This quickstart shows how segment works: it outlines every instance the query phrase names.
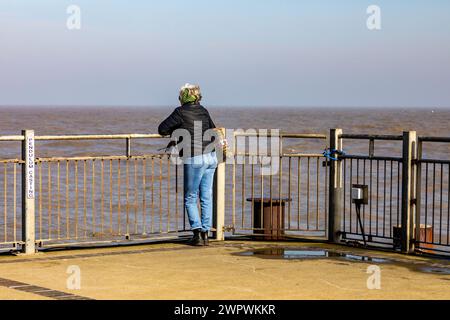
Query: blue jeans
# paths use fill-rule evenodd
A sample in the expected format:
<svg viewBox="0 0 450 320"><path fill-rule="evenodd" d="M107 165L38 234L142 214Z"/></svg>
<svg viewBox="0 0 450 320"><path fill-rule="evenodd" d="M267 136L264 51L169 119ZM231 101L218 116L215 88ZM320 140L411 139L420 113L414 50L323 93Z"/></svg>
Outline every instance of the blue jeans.
<svg viewBox="0 0 450 320"><path fill-rule="evenodd" d="M213 195L212 190L215 170L217 166L217 160L215 152L205 154L184 159L184 202L190 225L192 229L200 229L204 232L208 232L211 228L212 222L213 200ZM197 203L200 197L201 219L200 218Z"/></svg>

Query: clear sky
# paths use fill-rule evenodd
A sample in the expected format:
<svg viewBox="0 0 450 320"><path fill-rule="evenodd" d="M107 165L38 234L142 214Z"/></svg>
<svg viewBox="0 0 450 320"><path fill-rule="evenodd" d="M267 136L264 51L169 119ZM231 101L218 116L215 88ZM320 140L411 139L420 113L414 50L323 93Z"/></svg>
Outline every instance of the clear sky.
<svg viewBox="0 0 450 320"><path fill-rule="evenodd" d="M0 0L0 105L176 105L178 88L186 82L197 83L202 87L205 106L353 106L450 107L450 0L313 0L159 0ZM371 31L366 27L367 7L373 3L381 8L381 30ZM73 4L81 8L81 30L67 30L67 7Z"/></svg>

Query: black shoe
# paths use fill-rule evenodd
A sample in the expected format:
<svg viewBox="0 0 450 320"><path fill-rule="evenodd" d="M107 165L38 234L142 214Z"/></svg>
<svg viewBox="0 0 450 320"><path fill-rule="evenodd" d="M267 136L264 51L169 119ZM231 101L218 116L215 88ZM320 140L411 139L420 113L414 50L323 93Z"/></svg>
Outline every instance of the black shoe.
<svg viewBox="0 0 450 320"><path fill-rule="evenodd" d="M209 246L208 233L209 232L201 232L201 237L203 241L203 245L205 246Z"/></svg>
<svg viewBox="0 0 450 320"><path fill-rule="evenodd" d="M203 242L200 237L200 229L194 229L193 232L194 233L193 237L189 240L188 244L194 246L202 246L203 244Z"/></svg>

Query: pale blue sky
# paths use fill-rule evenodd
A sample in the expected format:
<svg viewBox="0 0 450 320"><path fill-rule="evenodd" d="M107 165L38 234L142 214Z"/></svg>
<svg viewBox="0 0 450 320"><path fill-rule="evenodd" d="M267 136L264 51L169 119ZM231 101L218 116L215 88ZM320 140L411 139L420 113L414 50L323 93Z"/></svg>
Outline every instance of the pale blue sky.
<svg viewBox="0 0 450 320"><path fill-rule="evenodd" d="M450 0L341 0L302 1L298 0L83 0L0 0L0 105L177 105L177 89L186 82L198 83L202 86L205 106L353 106L450 107ZM82 30L69 32L66 27L66 7L71 4L79 5L82 15ZM369 31L366 27L366 9L371 3L381 7L382 31Z"/></svg>

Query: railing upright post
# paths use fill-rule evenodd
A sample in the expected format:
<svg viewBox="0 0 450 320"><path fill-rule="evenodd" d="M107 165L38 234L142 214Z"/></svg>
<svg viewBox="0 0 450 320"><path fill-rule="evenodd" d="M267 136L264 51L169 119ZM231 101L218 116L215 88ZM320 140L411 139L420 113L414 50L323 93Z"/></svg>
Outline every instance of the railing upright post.
<svg viewBox="0 0 450 320"><path fill-rule="evenodd" d="M330 160L329 191L329 206L328 211L329 215L328 220L328 241L333 242L340 242L341 226L341 216L342 218L341 208L343 184L344 182L342 176L342 161L334 161ZM342 140L339 136L343 133L342 129L330 129L330 149L333 149L342 151Z"/></svg>
<svg viewBox="0 0 450 320"><path fill-rule="evenodd" d="M401 222L401 251L404 253L410 253L414 252L414 241L415 209L416 189L415 181L417 174L416 169L418 165L413 161L417 159L417 135L415 131L409 131L407 132L403 132L403 147L402 180L402 199Z"/></svg>
<svg viewBox="0 0 450 320"><path fill-rule="evenodd" d="M421 227L420 229L421 219L421 199L422 191L421 193L422 185L422 167L421 163L422 155L422 142L417 138L417 155L416 169L415 198L416 198L415 205L415 218L414 225L418 227L415 228L414 241L413 246L414 246L413 250L415 250L416 246L420 240L420 235Z"/></svg>
<svg viewBox="0 0 450 320"><path fill-rule="evenodd" d="M131 138L129 137L127 138L126 139L126 156L129 157L131 156Z"/></svg>
<svg viewBox="0 0 450 320"><path fill-rule="evenodd" d="M34 130L22 130L22 134L24 138L22 142L22 160L24 161L21 172L22 180L21 194L22 200L22 236L24 244L22 250L24 254L35 254L35 151Z"/></svg>
<svg viewBox="0 0 450 320"><path fill-rule="evenodd" d="M214 226L216 230L214 235L214 239L222 241L226 238L224 237L225 217L225 159L226 161L225 155L218 155L219 160L220 159L216 170L214 184L214 214L213 218ZM225 138L225 129L221 128L219 129Z"/></svg>

